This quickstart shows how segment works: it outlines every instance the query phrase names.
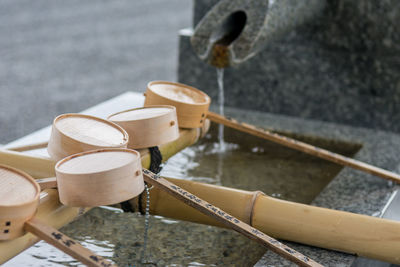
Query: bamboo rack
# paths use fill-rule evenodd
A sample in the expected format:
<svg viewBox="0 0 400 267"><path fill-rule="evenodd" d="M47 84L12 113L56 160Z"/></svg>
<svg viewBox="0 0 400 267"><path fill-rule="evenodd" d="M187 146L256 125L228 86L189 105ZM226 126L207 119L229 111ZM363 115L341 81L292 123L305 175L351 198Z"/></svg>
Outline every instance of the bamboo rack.
<svg viewBox="0 0 400 267"><path fill-rule="evenodd" d="M46 189L41 195L40 204L36 216L40 220L53 227L58 229L72 221L89 210L89 208L77 208L64 206L59 202L57 190L53 189ZM56 162L47 158L31 156L18 152L0 149L0 163L16 168L25 172L38 179L56 176L55 175L54 167ZM164 161L186 147L192 145L197 141L201 134L200 129L181 129L179 138L172 142L159 146ZM4 242L0 242L0 265L39 241L37 237L32 234L29 233L17 239ZM146 168L150 167L150 155L148 149L143 149L139 151L141 155L142 166Z"/></svg>

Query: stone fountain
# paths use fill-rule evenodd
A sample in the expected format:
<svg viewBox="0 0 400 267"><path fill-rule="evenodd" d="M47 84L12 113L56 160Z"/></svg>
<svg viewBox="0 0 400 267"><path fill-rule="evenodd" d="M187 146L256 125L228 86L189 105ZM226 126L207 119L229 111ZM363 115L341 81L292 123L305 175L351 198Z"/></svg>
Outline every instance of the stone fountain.
<svg viewBox="0 0 400 267"><path fill-rule="evenodd" d="M197 27L195 32L191 29L182 30L180 36L179 81L199 88L205 91L215 100L217 95L216 70L211 64L220 67L231 66L225 70L226 105L230 106L300 117L397 132L400 130L400 100L400 10L400 2L395 0L362 0L358 1L340 0L297 1L293 0L259 1L236 1L201 0L194 2L194 13L193 28ZM227 49L216 49L221 46Z"/></svg>
<svg viewBox="0 0 400 267"><path fill-rule="evenodd" d="M194 0L193 27L181 30L178 76L179 81L196 87L208 93L216 103L218 91L216 68L225 68L225 101L229 115L257 125L300 136L310 136L324 138L333 142L340 140L361 147L354 157L393 171L400 171L400 157L396 151L400 144L400 84L400 2L395 0L323 0L313 1L267 0L263 1L227 0ZM396 194L397 187L378 178L345 168L332 181L312 203L314 205L400 220L400 214L393 215L394 199L400 204L400 194ZM292 244L289 245L329 266L390 266L389 263L367 261L347 254ZM277 266L288 266L283 260L268 252L256 266L272 265Z"/></svg>

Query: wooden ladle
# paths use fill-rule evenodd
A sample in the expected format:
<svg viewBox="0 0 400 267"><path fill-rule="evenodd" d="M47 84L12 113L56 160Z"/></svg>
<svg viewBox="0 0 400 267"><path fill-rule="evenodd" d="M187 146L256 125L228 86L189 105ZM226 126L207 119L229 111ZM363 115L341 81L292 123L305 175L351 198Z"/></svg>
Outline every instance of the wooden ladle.
<svg viewBox="0 0 400 267"><path fill-rule="evenodd" d="M0 240L8 240L17 238L25 234L26 231L30 232L68 254L76 259L89 266L115 266L115 265L90 251L82 246L76 241L50 226L45 224L34 217L39 204L40 190L39 184L31 177L27 174L18 170L4 165L0 165Z"/></svg>
<svg viewBox="0 0 400 267"><path fill-rule="evenodd" d="M179 127L184 128L198 128L203 126L209 106L211 102L211 98L203 92L193 87L184 84L165 81L153 81L147 84L147 89L145 93L146 98L144 104L145 106L156 105L170 105L176 107L178 119Z"/></svg>

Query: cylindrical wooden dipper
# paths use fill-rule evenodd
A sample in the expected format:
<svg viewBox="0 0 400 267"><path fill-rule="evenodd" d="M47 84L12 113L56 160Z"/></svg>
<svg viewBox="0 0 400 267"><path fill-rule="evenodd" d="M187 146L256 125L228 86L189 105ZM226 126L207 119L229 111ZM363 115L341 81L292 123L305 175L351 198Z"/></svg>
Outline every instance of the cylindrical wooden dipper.
<svg viewBox="0 0 400 267"><path fill-rule="evenodd" d="M4 240L13 239L22 236L25 232L24 227L24 223L33 217L36 212L39 202L40 188L33 178L21 171L4 165L0 165L0 240Z"/></svg>
<svg viewBox="0 0 400 267"><path fill-rule="evenodd" d="M203 92L193 87L183 84L164 81L154 81L149 83L148 83L146 92L145 106L156 105L171 105L176 107L179 127L186 128L198 128L202 126L206 118L208 110L211 100L209 96Z"/></svg>
<svg viewBox="0 0 400 267"><path fill-rule="evenodd" d="M132 109L116 113L108 117L108 119L125 129L129 136L128 148L134 149L145 148L156 146L176 140L179 136L179 131L176 111L175 107L166 105L159 105L155 106L151 106Z"/></svg>
<svg viewBox="0 0 400 267"><path fill-rule="evenodd" d="M78 153L91 150L103 148L127 148L128 138L129 140L127 132L119 126L109 121L92 116L80 114L64 114L55 118L52 127L51 137L50 138L47 149L51 158L57 161L67 156Z"/></svg>
<svg viewBox="0 0 400 267"><path fill-rule="evenodd" d="M135 197L141 193L144 189L141 161L139 152L130 149L106 148L84 152L67 157L58 162L55 168L60 199L62 203L69 206L84 207L90 207L115 204Z"/></svg>

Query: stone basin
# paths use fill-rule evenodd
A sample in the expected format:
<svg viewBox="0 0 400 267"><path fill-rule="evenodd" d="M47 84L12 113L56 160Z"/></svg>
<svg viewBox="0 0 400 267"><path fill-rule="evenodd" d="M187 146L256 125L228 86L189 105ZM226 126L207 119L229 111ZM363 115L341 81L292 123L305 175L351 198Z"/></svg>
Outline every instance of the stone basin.
<svg viewBox="0 0 400 267"><path fill-rule="evenodd" d="M280 132L288 132L300 136L313 137L317 139L330 140L334 143L339 141L348 144L352 144L355 149L358 145L359 149L355 154L354 158L388 170L400 172L400 157L398 153L400 146L400 138L397 134L381 131L340 125L332 123L323 122L272 114L228 108L227 114L242 121ZM318 195L311 203L313 205L367 215L380 216L383 209L388 202L392 194L397 188L393 183L366 173L344 167L335 177ZM287 242L287 244L302 253L327 266L351 266L358 259L353 255ZM255 266L291 266L291 263L268 251ZM394 215L391 219L400 219Z"/></svg>
<svg viewBox="0 0 400 267"><path fill-rule="evenodd" d="M196 157L196 153L204 155L192 162L182 161L190 167L180 173L174 167L174 158L169 161L164 170L164 175L187 177L198 181L215 183L250 190L261 190L275 197L341 210L370 215L379 215L385 205L396 188L390 183L380 178L347 168L335 165L263 140L254 138L232 131L226 131L226 139L228 143L238 143L241 147L229 146L227 157L233 157L230 152L239 149L254 160L259 156L263 157L265 169L257 170L265 173L257 183L245 178L245 173L237 173L229 179L218 180L218 154L212 153L210 149L201 151L201 146L214 143L212 138L201 143L192 150L181 152L188 155L177 155L179 161ZM269 266L292 266L289 262L263 248L257 244L229 230L190 223L184 223L153 215L148 245L147 258L161 265L172 264L188 266L214 265ZM400 136L390 133L302 119L232 108L228 108L226 113L233 118L281 133L381 167L390 170L398 171ZM95 210L62 229L100 254L118 259L117 264L134 263L140 256L143 239L143 216L136 214L123 214L113 210ZM292 247L302 253L327 266L351 266L357 258L352 255L286 242ZM41 256L46 263L77 264L73 260L44 249L42 242L32 247L39 253L34 256L38 260ZM212 163L205 158L214 158L216 164L207 171L201 170L195 165L208 166ZM116 236L117 241L107 241L108 236ZM242 259L243 252L253 257ZM274 157L268 156L268 150L273 151ZM47 251L44 255L39 254L42 250ZM291 179L294 175L299 181ZM225 248L217 244L226 244ZM288 179L286 184L281 179ZM250 164L249 169L256 168ZM211 129L211 136L215 135ZM52 257L46 258L49 253ZM262 164L256 161L256 165Z"/></svg>

